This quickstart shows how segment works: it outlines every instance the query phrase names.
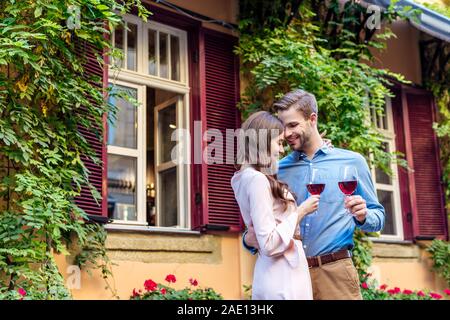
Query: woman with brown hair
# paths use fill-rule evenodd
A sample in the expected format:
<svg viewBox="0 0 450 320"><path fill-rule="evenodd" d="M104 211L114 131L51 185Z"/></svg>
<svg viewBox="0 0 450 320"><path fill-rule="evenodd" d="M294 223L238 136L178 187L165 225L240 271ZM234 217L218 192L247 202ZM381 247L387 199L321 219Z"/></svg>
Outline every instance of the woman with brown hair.
<svg viewBox="0 0 450 320"><path fill-rule="evenodd" d="M252 299L267 299L271 300L280 299L312 300L312 292L310 276L306 259L300 238L297 234L299 227L299 223L303 217L317 209L320 196L311 196L298 207L287 185L276 178L277 164L280 153L283 153L283 126L279 119L264 110L253 114L243 123L238 148L237 166L239 170L234 175L231 182L245 224L254 228L259 247L259 255L255 265L252 288Z"/></svg>

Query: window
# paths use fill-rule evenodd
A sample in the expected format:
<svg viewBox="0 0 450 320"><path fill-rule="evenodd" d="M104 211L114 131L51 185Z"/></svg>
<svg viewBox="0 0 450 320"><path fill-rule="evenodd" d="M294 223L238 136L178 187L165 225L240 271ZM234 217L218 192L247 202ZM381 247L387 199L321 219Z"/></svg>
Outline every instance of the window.
<svg viewBox="0 0 450 320"><path fill-rule="evenodd" d="M108 214L115 224L133 224L153 227L188 228L190 224L189 205L189 176L187 164L177 164L172 157L172 151L176 144L172 139L172 135L177 128L188 129L188 105L189 89L186 84L187 74L187 41L186 32L153 22L143 22L133 16L125 15L128 30L116 29L112 37L113 45L124 52L124 61L111 61L121 69L117 75L111 75L112 92L126 92L139 103L138 108L123 98L113 95L108 100L118 108L116 118L108 128Z"/></svg>
<svg viewBox="0 0 450 320"><path fill-rule="evenodd" d="M187 42L185 32L162 24L151 21L145 23L136 17L129 15L125 16L126 21L125 28L120 27L113 31L112 42L115 48L120 50L123 55L123 59L113 59L112 64L124 71L132 71L147 77L148 80L154 77L172 82L185 83L187 78L186 61Z"/></svg>
<svg viewBox="0 0 450 320"><path fill-rule="evenodd" d="M397 172L397 168L396 164L392 163L390 165L393 175L389 176L385 172L378 168L372 168L372 174L378 198L380 202L385 208L385 226L381 233L381 237L385 239L399 240L403 240L403 233L401 208ZM382 114L380 114L373 108L371 108L371 121L378 129L384 137L383 145L385 152L392 152L396 150L395 141L395 136L392 112L391 99L387 97L385 106Z"/></svg>

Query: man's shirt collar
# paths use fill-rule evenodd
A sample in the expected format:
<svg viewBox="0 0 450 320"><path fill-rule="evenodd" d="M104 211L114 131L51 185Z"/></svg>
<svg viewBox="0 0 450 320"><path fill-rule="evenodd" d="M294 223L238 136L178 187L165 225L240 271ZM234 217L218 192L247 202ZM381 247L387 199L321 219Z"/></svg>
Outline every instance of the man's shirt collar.
<svg viewBox="0 0 450 320"><path fill-rule="evenodd" d="M321 153L325 155L329 153L331 150L325 142L324 142L321 147L317 150L313 158L317 155ZM305 159L308 156L302 151L294 151L295 156L294 159L298 161Z"/></svg>

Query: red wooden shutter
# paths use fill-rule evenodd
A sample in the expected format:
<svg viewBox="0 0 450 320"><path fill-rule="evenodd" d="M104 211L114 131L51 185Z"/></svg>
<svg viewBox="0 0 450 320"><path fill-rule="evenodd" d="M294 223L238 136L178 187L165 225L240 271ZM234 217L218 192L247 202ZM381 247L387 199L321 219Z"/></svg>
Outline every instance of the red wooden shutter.
<svg viewBox="0 0 450 320"><path fill-rule="evenodd" d="M78 206L86 212L91 220L103 223L108 222L107 211L107 188L106 183L107 179L106 164L107 155L106 152L106 140L96 135L92 129L80 126L79 129L95 152L99 160L101 160L102 164L96 164L86 156L83 156L82 159L87 169L90 171L89 178L90 183L95 186L100 195L102 195L102 199L97 202L92 195L89 188L83 185L80 196L76 197L75 202ZM98 61L95 54L96 50L95 48L83 41L79 41L77 46L79 51L77 53L82 56L85 61L84 66L84 72L86 76L91 75L101 78L101 81L91 83L103 92L107 85L108 72L107 65L103 68ZM105 132L106 114L104 118L103 128L96 128L106 136ZM86 111L81 108L81 112ZM87 113L85 117L90 117Z"/></svg>
<svg viewBox="0 0 450 320"><path fill-rule="evenodd" d="M234 164L226 164L226 135L226 129L236 129L240 124L240 116L236 106L239 99L239 70L237 58L233 52L236 42L234 38L210 31L205 30L203 34L203 45L201 44L201 53L204 63L201 72L203 87L201 107L202 120L207 122L203 129L217 129L221 131L223 138L223 164L203 164L203 223L206 230L217 230L242 231L243 225L239 208L236 202L230 181L235 171Z"/></svg>
<svg viewBox="0 0 450 320"><path fill-rule="evenodd" d="M411 204L411 198L410 194L411 184L409 181L409 173L407 169L397 165L399 184L401 203L403 230L404 240L412 240L414 236L413 229L413 212ZM391 100L395 131L395 139L397 151L407 155L406 138L410 139L405 130L404 120L401 89L397 89L393 89L394 96Z"/></svg>
<svg viewBox="0 0 450 320"><path fill-rule="evenodd" d="M447 238L446 216L444 206L440 171L439 152L435 133L432 127L434 120L434 112L433 97L429 94L413 92L405 94L408 107L408 114L412 154L414 169L414 179L416 192L417 218L417 225L414 229L416 238Z"/></svg>

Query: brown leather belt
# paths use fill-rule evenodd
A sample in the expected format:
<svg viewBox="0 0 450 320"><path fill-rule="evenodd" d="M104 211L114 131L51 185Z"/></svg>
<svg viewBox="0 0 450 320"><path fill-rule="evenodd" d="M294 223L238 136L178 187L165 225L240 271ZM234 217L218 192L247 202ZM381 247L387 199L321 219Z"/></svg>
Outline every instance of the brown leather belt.
<svg viewBox="0 0 450 320"><path fill-rule="evenodd" d="M339 260L351 257L351 253L347 249L343 249L332 253L319 256L309 257L307 257L308 264L309 268L318 267L325 264L333 262Z"/></svg>

